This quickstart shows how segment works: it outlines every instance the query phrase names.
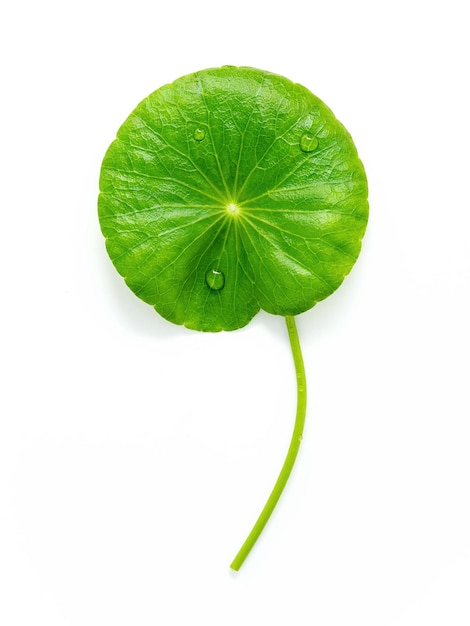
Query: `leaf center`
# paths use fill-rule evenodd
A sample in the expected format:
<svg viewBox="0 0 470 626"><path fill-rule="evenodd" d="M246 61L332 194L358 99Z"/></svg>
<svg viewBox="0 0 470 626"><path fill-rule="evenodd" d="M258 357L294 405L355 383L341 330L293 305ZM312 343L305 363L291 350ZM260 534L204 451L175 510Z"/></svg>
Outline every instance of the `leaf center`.
<svg viewBox="0 0 470 626"><path fill-rule="evenodd" d="M232 216L236 216L240 214L240 207L236 204L232 202L226 206L226 210L228 214Z"/></svg>

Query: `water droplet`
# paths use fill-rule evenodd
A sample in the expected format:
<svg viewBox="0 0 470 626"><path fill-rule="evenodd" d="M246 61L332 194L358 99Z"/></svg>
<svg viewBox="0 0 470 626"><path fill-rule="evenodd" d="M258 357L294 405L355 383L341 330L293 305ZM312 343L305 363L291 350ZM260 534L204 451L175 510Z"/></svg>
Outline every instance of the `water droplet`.
<svg viewBox="0 0 470 626"><path fill-rule="evenodd" d="M317 148L318 144L318 140L313 134L309 133L305 133L301 136L300 143L300 147L303 152L311 152Z"/></svg>
<svg viewBox="0 0 470 626"><path fill-rule="evenodd" d="M206 134L206 131L202 128L197 128L194 130L193 137L196 141L201 141L205 138Z"/></svg>
<svg viewBox="0 0 470 626"><path fill-rule="evenodd" d="M205 280L208 286L212 289L216 291L220 290L224 287L225 283L225 277L223 273L219 270L215 269L209 269L205 275Z"/></svg>

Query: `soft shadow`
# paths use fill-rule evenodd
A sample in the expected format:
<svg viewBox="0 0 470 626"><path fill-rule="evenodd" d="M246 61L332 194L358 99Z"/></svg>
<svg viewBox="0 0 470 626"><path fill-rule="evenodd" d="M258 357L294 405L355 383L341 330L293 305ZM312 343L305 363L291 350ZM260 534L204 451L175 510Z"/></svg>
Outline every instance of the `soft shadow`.
<svg viewBox="0 0 470 626"><path fill-rule="evenodd" d="M116 271L106 256L100 267L106 291L104 298L110 300L110 307L114 312L119 321L131 333L150 338L161 340L171 340L178 337L186 336L193 332L186 328L172 323L160 316L152 306L135 296L127 286L124 280Z"/></svg>

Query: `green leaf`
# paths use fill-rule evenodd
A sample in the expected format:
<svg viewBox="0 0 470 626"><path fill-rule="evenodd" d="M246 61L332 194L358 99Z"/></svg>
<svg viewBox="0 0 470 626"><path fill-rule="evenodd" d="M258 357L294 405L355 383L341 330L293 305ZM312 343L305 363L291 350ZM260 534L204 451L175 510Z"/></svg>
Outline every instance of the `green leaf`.
<svg viewBox="0 0 470 626"><path fill-rule="evenodd" d="M169 321L202 331L232 330L246 325L259 310L290 317L307 310L336 290L357 260L368 217L366 176L351 137L327 106L307 89L280 76L251 68L222 67L190 74L152 93L139 104L120 128L103 161L100 180L99 217L110 258L131 289Z"/></svg>
<svg viewBox="0 0 470 626"><path fill-rule="evenodd" d="M297 411L291 442L282 469L267 502L230 567L238 571L265 526L289 478L300 445L306 413L306 378L294 316L308 309L338 288L358 257L368 217L367 184L365 173L350 135L319 99L302 86L274 74L250 68L223 67L191 74L157 90L140 103L119 130L104 159L100 179L99 216L109 255L131 289L169 321L202 331L231 330L245 326L260 309L285 316L295 367L297 386Z"/></svg>

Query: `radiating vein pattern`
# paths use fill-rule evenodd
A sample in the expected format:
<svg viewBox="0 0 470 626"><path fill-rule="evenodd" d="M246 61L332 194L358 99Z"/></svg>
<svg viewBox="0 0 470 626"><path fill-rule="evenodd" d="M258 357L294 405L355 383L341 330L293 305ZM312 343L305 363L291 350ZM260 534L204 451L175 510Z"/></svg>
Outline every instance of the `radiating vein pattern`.
<svg viewBox="0 0 470 626"><path fill-rule="evenodd" d="M277 75L250 68L223 67L186 76L157 90L141 102L120 128L103 161L100 182L99 216L109 255L131 289L170 321L200 330L231 330L246 325L260 308L277 315L297 315L335 291L357 260L368 217L367 180L350 135L324 103L303 87Z"/></svg>

